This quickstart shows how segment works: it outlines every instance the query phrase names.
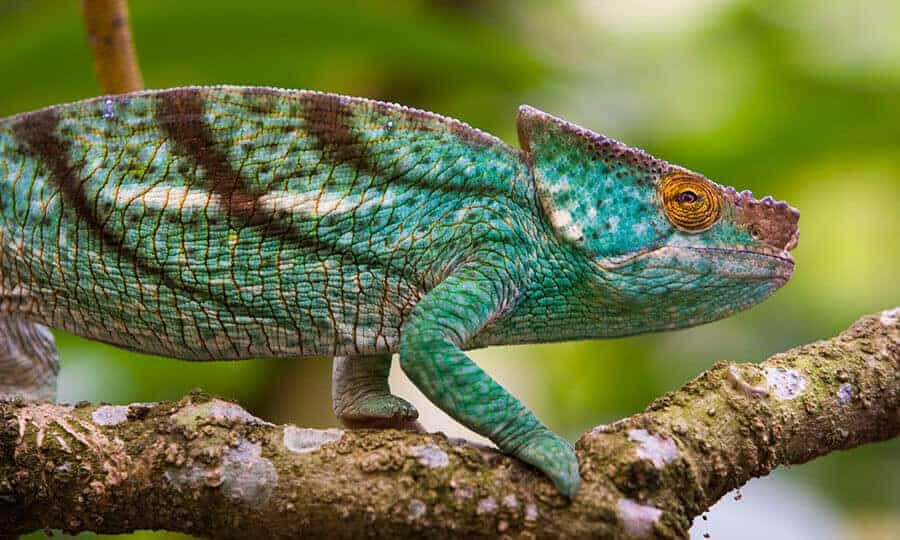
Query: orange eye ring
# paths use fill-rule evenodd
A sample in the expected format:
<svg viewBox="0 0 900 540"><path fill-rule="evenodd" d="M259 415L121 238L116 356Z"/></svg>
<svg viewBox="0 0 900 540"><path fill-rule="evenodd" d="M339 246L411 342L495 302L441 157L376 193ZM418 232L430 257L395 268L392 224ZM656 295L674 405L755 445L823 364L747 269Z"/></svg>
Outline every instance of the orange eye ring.
<svg viewBox="0 0 900 540"><path fill-rule="evenodd" d="M715 185L708 181L699 177L683 173L677 173L664 178L660 185L660 192L667 218L679 229L688 232L697 233L708 229L714 225L721 215L722 195Z"/></svg>

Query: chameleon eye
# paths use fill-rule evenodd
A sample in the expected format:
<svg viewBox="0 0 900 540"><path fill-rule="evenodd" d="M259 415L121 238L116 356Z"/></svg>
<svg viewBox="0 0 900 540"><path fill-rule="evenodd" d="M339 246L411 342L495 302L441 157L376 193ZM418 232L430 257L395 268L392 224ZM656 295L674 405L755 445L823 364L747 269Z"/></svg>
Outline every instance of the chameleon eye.
<svg viewBox="0 0 900 540"><path fill-rule="evenodd" d="M687 190L676 195L676 201L681 204L689 204L693 203L697 201L698 197L693 191Z"/></svg>
<svg viewBox="0 0 900 540"><path fill-rule="evenodd" d="M667 218L678 228L687 232L699 232L709 229L718 219L721 213L721 207L722 201L720 192L712 183L702 178L681 172L665 177L660 184L660 192Z"/></svg>

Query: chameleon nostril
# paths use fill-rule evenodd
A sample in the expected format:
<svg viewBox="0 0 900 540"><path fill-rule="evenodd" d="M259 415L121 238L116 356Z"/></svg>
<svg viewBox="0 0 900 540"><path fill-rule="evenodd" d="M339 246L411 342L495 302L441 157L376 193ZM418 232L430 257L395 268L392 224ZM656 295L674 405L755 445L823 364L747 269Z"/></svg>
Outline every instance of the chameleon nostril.
<svg viewBox="0 0 900 540"><path fill-rule="evenodd" d="M751 192L745 191L739 193L726 189L726 194L730 197L735 210L735 222L744 228L753 241L765 243L779 250L789 250L797 245L799 212L786 202L777 200L770 196L766 196L760 199L754 199Z"/></svg>

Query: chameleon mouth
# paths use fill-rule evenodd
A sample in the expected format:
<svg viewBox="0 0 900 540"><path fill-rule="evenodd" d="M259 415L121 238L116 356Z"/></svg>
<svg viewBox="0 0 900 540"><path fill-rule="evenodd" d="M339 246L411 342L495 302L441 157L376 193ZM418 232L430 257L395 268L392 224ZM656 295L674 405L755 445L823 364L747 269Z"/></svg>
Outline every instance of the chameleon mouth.
<svg viewBox="0 0 900 540"><path fill-rule="evenodd" d="M723 253L744 263L735 262L734 269L721 271L719 275L741 279L764 280L773 280L782 285L789 280L793 272L795 264L793 258L787 250L782 251L761 249L757 247L687 247L689 250L708 254L713 253Z"/></svg>
<svg viewBox="0 0 900 540"><path fill-rule="evenodd" d="M627 265L652 253L659 251L668 246L663 245L659 246L654 246L617 256L606 257L595 261L596 265L605 270L614 270Z"/></svg>
<svg viewBox="0 0 900 540"><path fill-rule="evenodd" d="M794 260L787 249L779 250L775 248L742 246L678 246L665 245L647 248L619 256L609 257L594 262L603 270L613 271L655 254L661 254L667 251L675 251L675 255L670 258L679 259L692 256L708 257L717 255L728 256L736 259L730 267L714 272L719 275L736 279L774 281L780 286L789 281L794 269ZM679 264L679 269L684 270L683 266ZM664 263L660 266L670 267Z"/></svg>
<svg viewBox="0 0 900 540"><path fill-rule="evenodd" d="M731 247L699 246L693 247L684 245L684 249L689 249L697 251L718 252L723 252L735 254L745 254L749 255L775 259L787 264L794 265L794 260L787 249L779 251L774 250L761 249L757 247L749 247L735 246Z"/></svg>

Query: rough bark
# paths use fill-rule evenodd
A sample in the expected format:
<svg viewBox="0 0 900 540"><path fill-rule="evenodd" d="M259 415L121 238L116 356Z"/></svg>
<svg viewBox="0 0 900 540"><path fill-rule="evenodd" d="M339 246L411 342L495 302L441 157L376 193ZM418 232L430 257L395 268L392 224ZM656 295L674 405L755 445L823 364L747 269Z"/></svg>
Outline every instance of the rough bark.
<svg viewBox="0 0 900 540"><path fill-rule="evenodd" d="M95 62L95 67L100 84L105 93L114 94L132 92L143 88L143 82L131 33L126 0L82 0L82 12Z"/></svg>
<svg viewBox="0 0 900 540"><path fill-rule="evenodd" d="M570 504L535 470L493 450L431 434L396 431L315 430L273 425L254 417L235 404L195 392L176 402L112 406L0 403L0 527L10 536L44 527L113 533L144 529L164 529L217 538L378 537L384 538L511 537L534 538L686 538L692 520L728 491L783 464L799 464L829 452L894 437L900 430L900 308L862 318L840 336L777 354L760 364L719 363L679 390L655 401L645 412L585 433L576 445L585 482L577 498Z"/></svg>

